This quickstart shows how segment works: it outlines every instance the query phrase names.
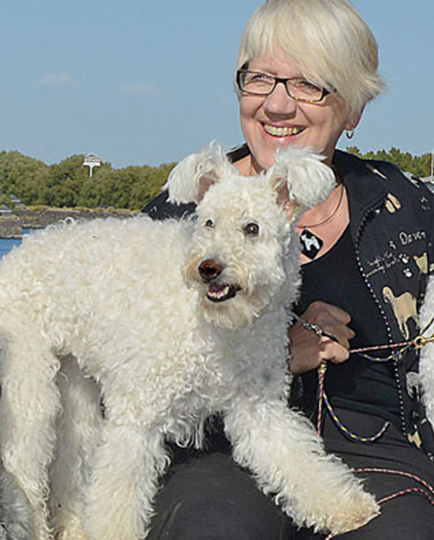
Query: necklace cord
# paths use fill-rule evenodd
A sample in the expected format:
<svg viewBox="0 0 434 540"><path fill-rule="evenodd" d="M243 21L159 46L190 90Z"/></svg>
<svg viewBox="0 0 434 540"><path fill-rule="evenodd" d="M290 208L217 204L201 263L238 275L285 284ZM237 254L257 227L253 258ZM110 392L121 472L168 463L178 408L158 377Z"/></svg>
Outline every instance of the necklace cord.
<svg viewBox="0 0 434 540"><path fill-rule="evenodd" d="M325 224L331 221L337 213L342 203L343 199L344 192L345 190L343 184L340 184L341 190L341 192L338 203L330 215L322 221L319 222L311 225L302 225L300 224L296 226L299 228L304 230L308 229L307 230L315 228Z"/></svg>

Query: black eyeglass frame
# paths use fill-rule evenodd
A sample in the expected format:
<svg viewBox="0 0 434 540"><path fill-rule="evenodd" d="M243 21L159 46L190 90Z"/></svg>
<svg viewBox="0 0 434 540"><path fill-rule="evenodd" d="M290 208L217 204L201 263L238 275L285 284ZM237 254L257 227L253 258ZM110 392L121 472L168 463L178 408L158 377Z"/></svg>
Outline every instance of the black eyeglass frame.
<svg viewBox="0 0 434 540"><path fill-rule="evenodd" d="M292 96L290 92L288 87L287 82L293 80L297 80L297 78L284 78L276 77L272 75L262 72L244 69L239 69L236 73L236 81L238 88L241 93L245 93L251 95L264 96L268 96L272 94L279 83L283 84L289 97L294 100L298 102L309 103L318 103L322 101L326 96L332 92L326 89L327 88L322 88L322 93L320 98L316 99L307 99L299 98ZM242 89L241 78L244 73L253 73L262 74L274 80L274 84L268 93L264 93L252 92L248 90ZM317 90L321 90L320 86Z"/></svg>

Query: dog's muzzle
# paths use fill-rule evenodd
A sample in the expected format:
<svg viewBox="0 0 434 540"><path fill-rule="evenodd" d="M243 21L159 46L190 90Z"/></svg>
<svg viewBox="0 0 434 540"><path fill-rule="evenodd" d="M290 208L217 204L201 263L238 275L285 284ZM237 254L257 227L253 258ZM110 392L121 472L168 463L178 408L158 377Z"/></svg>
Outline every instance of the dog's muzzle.
<svg viewBox="0 0 434 540"><path fill-rule="evenodd" d="M224 269L224 267L217 261L213 259L206 259L199 264L198 272L203 282L208 285L208 289L207 298L213 302L222 302L235 297L237 292L241 290L241 286L225 283L218 279L221 275Z"/></svg>

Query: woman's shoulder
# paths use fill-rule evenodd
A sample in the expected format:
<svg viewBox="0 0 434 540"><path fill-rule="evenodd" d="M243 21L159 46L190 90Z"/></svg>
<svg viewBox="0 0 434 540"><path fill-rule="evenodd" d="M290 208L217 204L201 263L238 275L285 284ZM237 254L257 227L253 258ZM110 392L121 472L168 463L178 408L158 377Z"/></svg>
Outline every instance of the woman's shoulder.
<svg viewBox="0 0 434 540"><path fill-rule="evenodd" d="M383 173L387 180L387 185L389 189L400 193L402 197L414 200L417 205L421 203L423 207L429 206L432 212L434 212L434 194L428 187L424 181L414 174L401 168L395 164L386 161L368 160L370 165Z"/></svg>
<svg viewBox="0 0 434 540"><path fill-rule="evenodd" d="M432 192L422 180L412 173L403 169L397 165L389 161L359 157L359 156L345 152L340 151L340 160L346 161L347 165L360 171L364 170L366 174L377 178L383 180L384 187L388 189L394 189L410 196L416 194L425 196L432 204L434 209L434 196Z"/></svg>
<svg viewBox="0 0 434 540"><path fill-rule="evenodd" d="M182 204L177 204L173 203L168 200L168 191L166 190L157 196L149 201L142 210L142 212L148 214L153 220L161 220L173 218L177 219L181 219L193 214L196 207L194 203Z"/></svg>
<svg viewBox="0 0 434 540"><path fill-rule="evenodd" d="M159 220L167 219L171 218L180 219L190 216L195 212L196 206L194 203L184 204L175 204L169 201L168 191L164 190L158 195L152 199L143 207L142 212L148 214L152 219ZM233 163L243 158L249 154L249 149L245 143L230 149L227 154L229 161Z"/></svg>

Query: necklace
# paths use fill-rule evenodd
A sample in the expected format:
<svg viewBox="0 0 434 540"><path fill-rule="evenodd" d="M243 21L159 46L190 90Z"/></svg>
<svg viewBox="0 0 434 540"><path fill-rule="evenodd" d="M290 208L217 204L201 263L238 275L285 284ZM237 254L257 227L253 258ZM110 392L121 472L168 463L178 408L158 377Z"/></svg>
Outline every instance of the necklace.
<svg viewBox="0 0 434 540"><path fill-rule="evenodd" d="M301 251L307 257L312 260L314 259L324 245L323 239L317 235L313 233L311 229L324 225L332 220L337 213L343 201L344 189L343 183L341 186L341 193L337 205L329 216L320 222L309 225L302 225L297 228L302 228L302 232L300 234L300 240L302 248Z"/></svg>

